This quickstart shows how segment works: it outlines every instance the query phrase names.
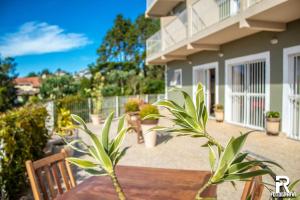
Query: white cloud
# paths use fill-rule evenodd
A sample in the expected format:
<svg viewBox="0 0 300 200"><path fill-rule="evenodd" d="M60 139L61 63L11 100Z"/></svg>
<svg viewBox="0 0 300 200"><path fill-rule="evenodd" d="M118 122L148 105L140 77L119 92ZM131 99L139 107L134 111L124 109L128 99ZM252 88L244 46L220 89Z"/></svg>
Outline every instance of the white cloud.
<svg viewBox="0 0 300 200"><path fill-rule="evenodd" d="M46 23L28 22L19 27L18 31L14 33L10 33L0 38L0 53L3 57L10 56L14 57L17 56L28 55L41 54L55 52L61 52L84 46L92 42L83 34L73 33L66 33L65 30L56 25L50 25Z"/></svg>

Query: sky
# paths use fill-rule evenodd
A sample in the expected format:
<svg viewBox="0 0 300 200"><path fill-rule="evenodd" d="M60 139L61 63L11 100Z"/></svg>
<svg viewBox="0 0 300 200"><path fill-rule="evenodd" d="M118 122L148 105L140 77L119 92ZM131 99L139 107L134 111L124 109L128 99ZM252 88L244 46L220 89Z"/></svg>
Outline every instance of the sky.
<svg viewBox="0 0 300 200"><path fill-rule="evenodd" d="M144 13L146 4L146 0L52 0L0 0L0 51L1 57L9 56L14 57L17 64L16 71L20 76L24 76L33 71L38 72L47 67L51 72L59 68L70 72L74 72L86 68L87 65L96 61L97 57L96 51L107 31L112 25L117 14L122 14L127 18L134 20L137 16Z"/></svg>

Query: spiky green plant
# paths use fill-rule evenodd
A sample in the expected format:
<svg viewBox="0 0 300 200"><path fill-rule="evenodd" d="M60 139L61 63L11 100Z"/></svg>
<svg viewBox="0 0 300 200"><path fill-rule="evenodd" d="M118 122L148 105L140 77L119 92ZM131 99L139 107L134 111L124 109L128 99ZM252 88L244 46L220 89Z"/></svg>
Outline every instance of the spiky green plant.
<svg viewBox="0 0 300 200"><path fill-rule="evenodd" d="M208 140L205 145L207 146L208 144L218 146L219 151L223 151L222 145L216 140L207 132L206 127L208 116L207 109L205 105L204 98L203 88L201 84L198 84L196 94L195 104L190 96L186 92L176 88L172 90L181 92L184 98L184 105L182 106L171 100L161 99L153 105L166 108L170 112L172 116L171 118L167 117L174 123L174 126L170 127L166 127L158 126L152 129L155 130L159 130L171 133L179 133L180 136L184 135L188 135L194 137L203 137ZM153 118L166 117L161 115L153 114L145 117L144 119Z"/></svg>
<svg viewBox="0 0 300 200"><path fill-rule="evenodd" d="M90 130L88 128L86 124L80 117L76 115L72 115L73 120L79 124L74 126L74 127L80 129L89 136L91 141L92 145L88 145L83 141L81 139L77 139L69 143L66 141L70 147L77 151L85 154L89 156L89 159L83 159L72 157L66 158L69 162L83 169L87 172L95 176L99 176L108 175L111 179L120 200L125 200L126 198L124 193L119 183L115 172L115 168L120 159L125 155L127 148L121 149L121 145L129 128L124 127L124 116L120 118L117 130L117 134L116 137L110 140L109 136L110 128L114 114L113 111L106 120L102 130L100 136L97 135ZM75 144L79 144L80 147L76 147Z"/></svg>
<svg viewBox="0 0 300 200"><path fill-rule="evenodd" d="M241 153L241 150L250 132L243 134L236 138L232 137L223 151L219 154L215 152L212 146L208 145L209 151L209 161L211 169L212 175L209 180L198 192L195 199L202 199L201 194L206 188L212 185L220 184L224 182L231 182L234 186L236 181L249 181L251 178L268 174L270 175L274 175L274 172L269 168L269 164L270 165L276 166L282 169L282 167L276 163L272 161L265 160L265 161L253 159L247 160L248 153Z"/></svg>
<svg viewBox="0 0 300 200"><path fill-rule="evenodd" d="M172 117L167 117L175 124L171 127L164 127L158 126L153 128L152 130L160 130L171 133L179 133L179 135L186 135L194 137L202 137L207 139L207 142L201 146L209 148L209 162L211 166L211 170L212 174L208 182L204 186L200 188L195 197L195 199L206 199L201 197L202 192L210 186L230 181L234 185L235 185L234 181L247 181L256 176L259 176L267 174L274 175L274 174L268 165L274 165L280 167L277 163L270 161L253 160L249 161L246 161L247 153L241 153L241 150L250 132L242 135L236 138L232 137L225 148L214 138L207 132L206 127L208 115L204 100L204 94L202 85L198 83L196 94L195 104L191 97L184 91L177 89L174 90L181 92L184 98L184 104L182 107L173 101L169 100L161 100L155 103L155 105L166 108L170 112ZM143 119L164 117L166 116L152 114L145 117ZM215 146L218 149L217 154L214 150ZM258 167L260 169L252 171Z"/></svg>

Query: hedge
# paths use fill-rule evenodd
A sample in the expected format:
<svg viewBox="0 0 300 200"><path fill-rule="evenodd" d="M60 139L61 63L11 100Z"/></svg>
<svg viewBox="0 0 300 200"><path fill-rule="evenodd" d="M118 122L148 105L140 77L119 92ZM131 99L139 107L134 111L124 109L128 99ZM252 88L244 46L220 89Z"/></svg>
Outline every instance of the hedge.
<svg viewBox="0 0 300 200"><path fill-rule="evenodd" d="M1 191L0 196L1 199L18 199L21 194L28 188L28 180L26 175L25 160L36 160L42 158L44 155L43 150L46 145L49 136L46 127L47 110L41 106L28 106L12 110L0 115L0 187Z"/></svg>

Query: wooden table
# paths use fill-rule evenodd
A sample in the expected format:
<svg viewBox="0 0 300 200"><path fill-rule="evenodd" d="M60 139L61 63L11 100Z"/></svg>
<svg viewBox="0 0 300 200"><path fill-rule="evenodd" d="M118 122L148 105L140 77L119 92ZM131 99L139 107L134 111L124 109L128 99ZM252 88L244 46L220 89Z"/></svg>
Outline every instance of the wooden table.
<svg viewBox="0 0 300 200"><path fill-rule="evenodd" d="M185 200L194 199L198 189L209 179L210 172L206 171L184 170L152 168L142 167L118 166L116 172L127 199L140 200ZM89 177L76 187L57 198L60 200L109 200L118 199L109 177L105 176L105 177ZM216 197L216 186L213 186L204 191L203 197Z"/></svg>

